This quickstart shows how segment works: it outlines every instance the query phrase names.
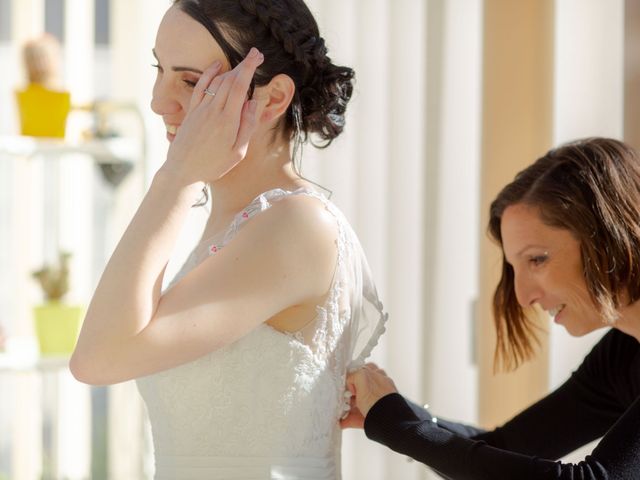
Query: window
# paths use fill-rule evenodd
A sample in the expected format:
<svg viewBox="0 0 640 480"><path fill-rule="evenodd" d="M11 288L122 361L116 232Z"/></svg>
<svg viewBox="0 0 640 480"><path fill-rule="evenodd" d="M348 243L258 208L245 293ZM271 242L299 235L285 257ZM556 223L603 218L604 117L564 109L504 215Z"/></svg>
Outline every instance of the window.
<svg viewBox="0 0 640 480"><path fill-rule="evenodd" d="M95 0L95 44L98 46L108 46L110 39L110 0Z"/></svg>
<svg viewBox="0 0 640 480"><path fill-rule="evenodd" d="M8 43L11 38L11 19L12 15L11 6L11 0L0 0L0 43Z"/></svg>
<svg viewBox="0 0 640 480"><path fill-rule="evenodd" d="M57 37L60 42L63 43L65 31L64 26L65 8L65 4L64 0L45 0L45 31Z"/></svg>

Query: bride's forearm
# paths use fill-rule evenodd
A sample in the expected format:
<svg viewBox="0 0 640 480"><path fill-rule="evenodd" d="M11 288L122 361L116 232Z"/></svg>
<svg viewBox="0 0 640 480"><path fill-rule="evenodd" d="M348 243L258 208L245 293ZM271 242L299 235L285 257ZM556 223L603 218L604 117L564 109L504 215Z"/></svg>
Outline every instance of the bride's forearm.
<svg viewBox="0 0 640 480"><path fill-rule="evenodd" d="M182 187L161 171L156 174L149 190L107 264L90 304L74 356L90 362L93 356L103 354L110 356L119 345L136 335L147 326L157 308L164 271L182 224L191 206L197 200L201 187L200 183Z"/></svg>

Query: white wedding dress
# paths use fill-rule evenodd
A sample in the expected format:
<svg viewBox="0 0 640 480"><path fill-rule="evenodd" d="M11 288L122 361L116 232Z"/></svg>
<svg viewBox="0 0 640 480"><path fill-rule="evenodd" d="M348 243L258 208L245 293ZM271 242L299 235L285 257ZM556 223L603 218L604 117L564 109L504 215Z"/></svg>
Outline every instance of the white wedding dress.
<svg viewBox="0 0 640 480"><path fill-rule="evenodd" d="M285 479L340 480L340 456L341 434L338 421L349 405L345 395L345 377L347 370L362 365L383 331L386 319L358 240L348 223L335 206L319 193L304 189L292 192L276 189L262 194L236 216L222 237L200 242L173 281L172 285L209 255L214 255L229 242L244 224L279 200L290 195L309 195L323 203L336 219L338 230L336 271L326 302L318 306L316 319L300 331L283 333L264 323L236 342L187 364L136 380L145 401L152 428L157 480L203 479Z"/></svg>

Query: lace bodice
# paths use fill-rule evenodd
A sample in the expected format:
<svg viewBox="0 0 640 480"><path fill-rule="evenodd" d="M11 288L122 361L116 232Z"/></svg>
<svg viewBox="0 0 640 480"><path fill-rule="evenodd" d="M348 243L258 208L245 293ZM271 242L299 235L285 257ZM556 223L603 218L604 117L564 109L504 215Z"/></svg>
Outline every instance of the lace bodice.
<svg viewBox="0 0 640 480"><path fill-rule="evenodd" d="M139 379L137 383L146 404L152 427L158 478L339 478L340 431L338 421L345 409L344 385L347 369L362 364L384 329L384 315L356 236L338 209L319 193L302 189L292 192L277 189L264 193L238 214L223 236L199 244L168 288L208 256L218 253L252 217L269 208L273 203L289 195L309 195L319 200L336 219L338 230L336 271L324 304L318 306L316 319L300 331L283 333L263 323L236 342L187 364Z"/></svg>

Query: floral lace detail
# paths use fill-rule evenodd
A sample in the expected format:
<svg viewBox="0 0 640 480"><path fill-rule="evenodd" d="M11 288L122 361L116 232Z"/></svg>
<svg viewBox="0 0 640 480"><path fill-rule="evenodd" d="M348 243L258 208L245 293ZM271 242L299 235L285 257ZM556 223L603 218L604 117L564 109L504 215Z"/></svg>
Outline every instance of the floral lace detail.
<svg viewBox="0 0 640 480"><path fill-rule="evenodd" d="M355 358L370 353L378 338L367 338L364 349L355 346L363 328L354 305L365 301L361 292L354 288L354 271L360 271L359 242L339 210L321 194L301 188L293 192L277 189L262 194L236 215L221 240L215 243L206 243L196 248L174 280L173 284L208 256L216 253L231 241L245 223L283 197L294 195L305 195L317 198L336 219L338 235L336 240L337 256L335 273L325 301L316 308L317 314L314 320L297 332L281 332L264 323L234 343L187 364L140 379L136 382L146 402L152 426L156 455L167 456L185 455L251 457L335 457L339 466L340 430L338 420L349 406L345 394L345 377ZM374 289L372 294L376 328L367 330L377 335L383 332L386 318Z"/></svg>

